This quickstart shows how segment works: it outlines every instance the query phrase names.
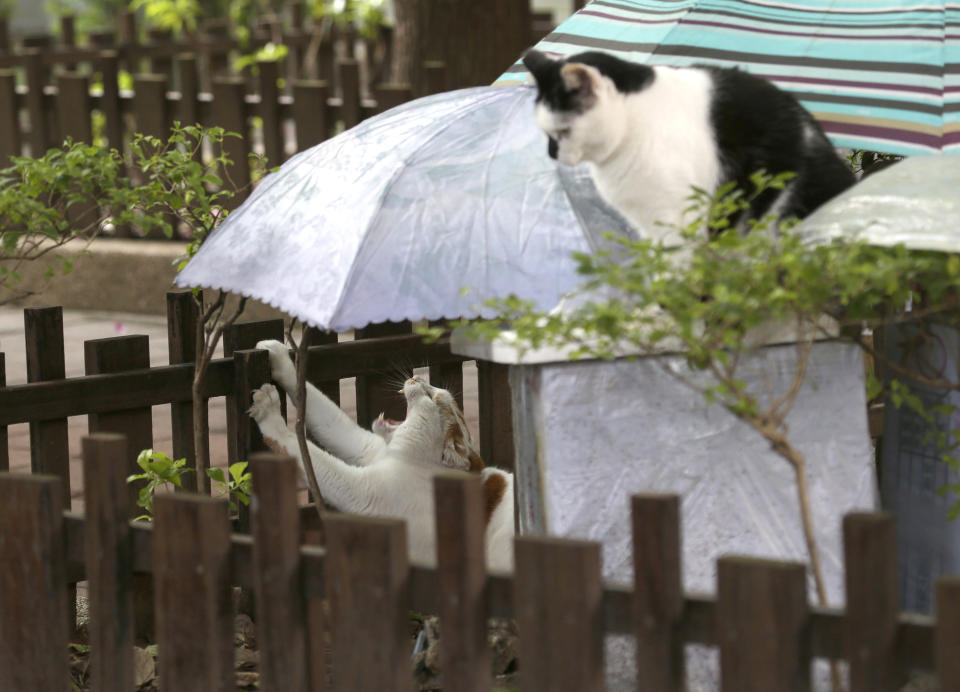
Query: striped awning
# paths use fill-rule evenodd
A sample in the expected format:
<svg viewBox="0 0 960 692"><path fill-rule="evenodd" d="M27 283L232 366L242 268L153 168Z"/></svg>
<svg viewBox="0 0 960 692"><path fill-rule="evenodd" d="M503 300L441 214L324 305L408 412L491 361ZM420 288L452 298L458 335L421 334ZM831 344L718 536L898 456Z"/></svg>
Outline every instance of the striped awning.
<svg viewBox="0 0 960 692"><path fill-rule="evenodd" d="M554 55L569 55L588 50L603 50L635 62L683 66L697 63L734 66L765 77L794 94L819 121L836 146L907 155L960 151L960 3L910 0L594 0L542 40L536 48ZM524 82L527 74L519 61L497 80L497 84Z"/></svg>

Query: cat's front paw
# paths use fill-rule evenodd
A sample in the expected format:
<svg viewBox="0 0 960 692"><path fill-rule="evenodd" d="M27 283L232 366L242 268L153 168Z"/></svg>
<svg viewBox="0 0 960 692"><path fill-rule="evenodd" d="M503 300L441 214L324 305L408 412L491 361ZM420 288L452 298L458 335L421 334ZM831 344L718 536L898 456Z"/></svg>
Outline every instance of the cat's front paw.
<svg viewBox="0 0 960 692"><path fill-rule="evenodd" d="M295 388L296 378L296 370L290 356L290 352L287 346L277 340L265 340L257 343L256 348L268 351L272 378L287 389Z"/></svg>
<svg viewBox="0 0 960 692"><path fill-rule="evenodd" d="M253 403L248 410L249 415L260 425L269 419L276 417L281 419L281 409L279 392L275 386L271 384L266 384L258 389L253 391L252 396Z"/></svg>
<svg viewBox="0 0 960 692"><path fill-rule="evenodd" d="M381 413L373 422L371 426L371 431L379 436L385 441L389 443L395 430L399 427L399 423L390 419L386 419L384 413Z"/></svg>

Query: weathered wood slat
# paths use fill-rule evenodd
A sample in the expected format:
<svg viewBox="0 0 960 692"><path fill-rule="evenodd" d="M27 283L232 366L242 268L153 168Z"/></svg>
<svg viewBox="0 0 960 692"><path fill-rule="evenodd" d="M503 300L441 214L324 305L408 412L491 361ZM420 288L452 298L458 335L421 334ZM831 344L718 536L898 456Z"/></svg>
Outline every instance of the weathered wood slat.
<svg viewBox="0 0 960 692"><path fill-rule="evenodd" d="M200 306L190 290L167 291L166 298L169 364L193 363L196 359L197 347L197 324L200 317ZM172 454L174 459L187 458L187 467L196 468L196 455L194 441L193 402L172 402L171 408ZM183 491L196 491L198 482L195 474L185 474L183 478ZM209 458L209 437L206 441L207 447L206 458ZM204 401L203 409L206 416L206 406Z"/></svg>
<svg viewBox="0 0 960 692"><path fill-rule="evenodd" d="M5 425L0 425L0 472L9 471L9 450L8 427ZM0 352L0 391L2 391L6 386L5 353Z"/></svg>
<svg viewBox="0 0 960 692"><path fill-rule="evenodd" d="M245 410L249 408L251 390L270 380L269 361L267 361L266 380L261 381L262 373L256 373L255 381L240 381L248 376L244 373L238 373L234 367L234 380L226 399L228 459L232 462L246 459L251 450L246 442L250 439L250 422ZM254 349L259 341L270 339L284 341L284 323L282 319L272 319L259 321L235 323L225 330L222 338L223 352L226 357L232 357L236 351ZM237 392L243 392L242 401L238 403ZM260 446L255 451L263 451L261 439ZM259 430L254 430L255 434L259 436ZM285 399L282 404L285 411ZM238 446L242 439L244 442Z"/></svg>
<svg viewBox="0 0 960 692"><path fill-rule="evenodd" d="M260 654L260 682L262 690L280 692L305 692L308 688L306 648L305 600L301 590L299 541L300 527L297 499L298 466L292 458L256 453L250 460L256 499L251 517L251 530L254 540L254 589L257 606L257 641Z"/></svg>
<svg viewBox="0 0 960 692"><path fill-rule="evenodd" d="M263 124L263 135L264 151L267 161L267 165L271 167L280 165L285 159L283 143L284 142L281 118L279 110L279 91L278 87L279 71L278 63L274 61L263 61L256 63L259 70L259 90L262 106L260 112Z"/></svg>
<svg viewBox="0 0 960 692"><path fill-rule="evenodd" d="M38 49L25 51L22 64L24 68L27 89L25 106L27 110L30 124L30 131L27 139L32 157L40 157L52 144L52 134L44 97L44 87L46 83L46 69L43 63L42 54Z"/></svg>
<svg viewBox="0 0 960 692"><path fill-rule="evenodd" d="M88 375L105 374L150 367L149 338L145 335L130 335L84 341L85 368ZM88 415L88 432L111 432L126 435L130 453L128 461L128 473L138 473L142 471L136 463L136 457L141 450L153 447L152 413L149 406L138 406L123 410ZM142 483L129 485L131 512L137 513L136 497Z"/></svg>
<svg viewBox="0 0 960 692"><path fill-rule="evenodd" d="M380 361L380 374L358 375L356 379L356 402L357 422L361 427L369 428L374 419L382 412L390 419L403 420L406 414L406 404L404 398L397 394L405 378L413 374L406 369L416 367L398 358L397 354L386 355L385 359ZM411 322L405 321L397 323L391 322L370 325L354 332L357 341L410 334L412 327ZM315 358L311 352L311 361Z"/></svg>
<svg viewBox="0 0 960 692"><path fill-rule="evenodd" d="M69 137L75 141L88 143L92 142L92 127L91 110L89 106L89 76L73 73L63 73L58 76L57 117L59 124L59 140L62 141Z"/></svg>
<svg viewBox="0 0 960 692"><path fill-rule="evenodd" d="M346 129L353 127L361 121L361 115L360 106L361 100L359 74L359 65L355 59L344 59L337 62L337 67L339 71L342 103L340 115Z"/></svg>
<svg viewBox="0 0 960 692"><path fill-rule="evenodd" d="M294 100L293 105L293 118L295 123L296 141L298 151L302 151L315 145L327 139L329 128L327 116L327 104L329 97L327 82L319 80L298 80L293 83Z"/></svg>
<svg viewBox="0 0 960 692"><path fill-rule="evenodd" d="M155 603L159 652L160 690L172 692L208 690L212 692L233 692L236 688L234 680L233 617L230 595L230 537L226 501L197 495L169 494L157 496L155 503ZM203 595L203 602L197 603L198 593Z"/></svg>
<svg viewBox="0 0 960 692"><path fill-rule="evenodd" d="M14 71L0 71L0 168L5 168L10 164L10 156L19 156L21 152L21 137L19 123L19 115L16 100L16 87Z"/></svg>
<svg viewBox="0 0 960 692"><path fill-rule="evenodd" d="M245 84L241 77L216 77L213 81L213 97L211 122L229 132L240 134L242 138L228 137L223 140L224 151L232 163L227 177L221 174L225 180L229 179L241 192L236 196L225 201L225 205L232 209L239 205L247 195L250 181L250 167L247 157L247 146L246 141L249 137L249 128L246 118L244 94Z"/></svg>
<svg viewBox="0 0 960 692"><path fill-rule="evenodd" d="M65 365L62 309L58 307L30 308L24 310L24 332L26 348L27 381L33 383L47 381L63 381L65 374ZM69 447L67 421L63 416L41 421L32 421L29 426L31 457L31 468L33 473L50 474L61 478L64 485L62 498L66 509L70 507L71 484L69 470ZM11 404L15 409L18 405L14 398Z"/></svg>
<svg viewBox="0 0 960 692"><path fill-rule="evenodd" d="M440 665L445 688L467 692L488 692L491 684L490 650L487 643L487 621L485 555L484 542L485 524L482 482L479 476L458 475L436 476L434 483L437 549L439 600L439 614L443 635L440 641Z"/></svg>
<svg viewBox="0 0 960 692"><path fill-rule="evenodd" d="M515 457L512 428L512 402L508 379L508 370L509 366L485 361L478 361L478 403L480 423L480 452L485 464L509 470L514 470Z"/></svg>
<svg viewBox="0 0 960 692"><path fill-rule="evenodd" d="M129 519L131 511L128 489L125 480L128 470L128 448L126 439L122 434L98 433L83 439L84 498L87 527L85 534L85 548L89 606L89 640L92 652L90 663L92 687L103 692L125 692L134 687L133 649L134 639L133 580L133 549Z"/></svg>
<svg viewBox="0 0 960 692"><path fill-rule="evenodd" d="M894 518L888 514L847 514L843 520L846 597L846 647L849 659L851 692L881 692L899 689L901 678L893 653L897 631L899 576L896 559L896 536Z"/></svg>
<svg viewBox="0 0 960 692"><path fill-rule="evenodd" d="M69 611L67 596L62 527L63 485L59 478L45 475L19 475L0 473L0 607L0 667L4 689L43 692L59 692L69 688L67 662Z"/></svg>
<svg viewBox="0 0 960 692"><path fill-rule="evenodd" d="M520 537L515 540L515 562L514 601L518 628L521 633L519 650L521 687L525 692L599 692L604 689L603 660L603 588L601 580L601 551L598 543L539 537Z"/></svg>
<svg viewBox="0 0 960 692"><path fill-rule="evenodd" d="M960 689L960 621L960 577L938 578L936 585L936 614L937 618L936 631L936 669L940 690L953 690Z"/></svg>
<svg viewBox="0 0 960 692"><path fill-rule="evenodd" d="M806 593L806 566L799 563L774 562L752 558L725 557L718 559L717 594L717 631L721 660L721 692L805 691L810 689L810 661L806 635L808 620Z"/></svg>
<svg viewBox="0 0 960 692"><path fill-rule="evenodd" d="M634 583L634 610L636 625L637 667L641 673L637 688L652 692L684 690L684 648L678 625L683 613L684 596L682 586L680 513L678 496L669 495L634 495L631 500L632 509Z"/></svg>
<svg viewBox="0 0 960 692"><path fill-rule="evenodd" d="M907 669L933 669L934 619L922 614L901 613L898 618L893 656ZM809 626L806 636L811 657L840 659L846 656L843 610L813 607L809 611ZM677 625L686 643L717 646L716 603L710 595L686 593L681 618ZM634 608L632 591L624 585L605 584L602 603L604 630L610 634L632 634L634 630ZM414 564L410 569L410 608L422 612L439 611L438 580L435 571ZM307 598L321 598L326 596L325 551L321 547L301 546L303 590ZM71 579L81 581L85 575L82 550L85 534L82 515L65 510L65 529ZM513 608L513 581L506 575L490 574L487 579L487 602L489 617L511 618L515 616ZM233 535L230 540L231 573L234 585L253 588L251 536ZM151 524L137 523L131 524L134 572L151 573L153 564L152 546L153 528Z"/></svg>
<svg viewBox="0 0 960 692"><path fill-rule="evenodd" d="M124 435L127 443L126 472L123 476L143 472L136 462L139 452L153 447L152 412L150 406L136 406L125 410L87 415L89 433L108 432ZM149 367L149 338L145 335L130 335L84 341L85 370L89 374L100 374ZM151 607L152 595L151 577L143 575L134 578L133 589L135 624L137 636L151 638L154 631L154 613ZM126 491L129 497L127 507L131 517L139 515L142 510L136 504L139 491L145 484L145 480L126 484Z"/></svg>
<svg viewBox="0 0 960 692"><path fill-rule="evenodd" d="M97 63L102 77L102 93L97 104L98 109L102 112L105 118L105 126L104 133L109 147L120 150L123 143L123 125L118 78L119 74L119 56L115 50L106 50L98 53Z"/></svg>
<svg viewBox="0 0 960 692"><path fill-rule="evenodd" d="M408 604L407 593L409 578L405 529L402 522L329 513L324 518L327 546L325 565L333 628L333 673L335 689L370 692L413 690L413 683L409 663L410 643L407 634ZM356 646L359 641L377 642L371 647Z"/></svg>
<svg viewBox="0 0 960 692"><path fill-rule="evenodd" d="M200 122L198 110L198 99L199 87L197 73L197 59L195 54L191 52L182 52L177 55L178 90L180 97L178 105L178 117L183 125L195 125Z"/></svg>

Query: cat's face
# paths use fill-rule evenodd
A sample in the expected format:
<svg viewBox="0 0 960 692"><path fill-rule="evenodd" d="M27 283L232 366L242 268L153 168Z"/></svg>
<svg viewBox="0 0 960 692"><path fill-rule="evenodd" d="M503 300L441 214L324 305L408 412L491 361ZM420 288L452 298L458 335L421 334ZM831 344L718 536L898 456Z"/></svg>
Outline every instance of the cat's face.
<svg viewBox="0 0 960 692"><path fill-rule="evenodd" d="M443 466L466 471L478 472L484 468L484 464L471 436L462 412L450 392L430 385L417 376L413 376L406 381L402 391L407 401L407 417L402 426L413 420L418 425L427 425L439 431L443 438L443 450L441 460Z"/></svg>
<svg viewBox="0 0 960 692"><path fill-rule="evenodd" d="M554 60L539 52L530 50L522 60L537 82L538 92L535 113L536 124L548 135L548 154L563 164L573 166L585 161L600 163L607 158L620 141L625 123L622 110L622 99L613 80L603 74L597 66L580 61L574 56L565 60ZM584 58L589 59L590 54L584 54Z"/></svg>

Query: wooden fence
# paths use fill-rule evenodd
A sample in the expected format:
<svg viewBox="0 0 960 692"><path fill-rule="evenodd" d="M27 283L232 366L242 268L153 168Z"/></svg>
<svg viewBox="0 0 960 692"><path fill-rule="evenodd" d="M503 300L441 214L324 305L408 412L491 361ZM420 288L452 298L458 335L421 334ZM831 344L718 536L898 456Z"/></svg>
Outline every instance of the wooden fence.
<svg viewBox="0 0 960 692"><path fill-rule="evenodd" d="M483 501L478 477L442 476L435 483L438 559L436 570L408 563L402 522L340 515L326 517L326 548L299 545L299 516L295 510L297 469L292 459L256 454L251 461L256 497L249 536L231 535L225 500L180 493L157 497L154 526L129 522L130 506L125 482L130 445L122 435L96 434L84 439L86 517L63 511L63 481L47 476L0 474L0 666L9 690L65 690L69 611L64 584L85 577L89 586L92 687L102 692L130 691L133 677L133 574L153 574L160 690L234 690L231 585L251 587L256 597L260 684L264 691L330 690L324 658L317 650L327 624L316 616L318 598L329 600L333 689L349 691L412 690L408 610L439 614L441 624L441 666L444 689L469 692L491 689L485 622L489 616L515 618L520 633L519 664L523 692L589 692L603 690L603 636L610 633L634 635L639 672L637 689L653 692L684 689L683 652L687 642L719 648L723 692L809 690L812 658L847 660L852 692L898 690L908 670L936 670L942 690L960 690L960 578L937 582L937 619L898 613L894 522L888 514L853 514L843 519L847 604L845 612L808 607L806 570L802 564L733 557L719 559L716 598L684 594L681 585L679 499L673 496L636 496L631 500L635 578L632 588L602 583L598 543L528 536L515 539L516 575L483 573Z"/></svg>
<svg viewBox="0 0 960 692"><path fill-rule="evenodd" d="M229 56L241 50L223 22L208 22L195 34L176 41L164 33L138 31L135 14L123 12L118 15L118 31L90 35L88 45L78 47L72 17L62 18L59 39L31 36L14 49L4 21L0 19L0 166L12 155L36 155L60 144L66 136L91 142L95 111L103 117L103 136L109 146L120 149L134 131L165 138L173 121L219 126L244 134L244 141L231 142L230 156L239 168L235 177L241 184L250 180L245 155L255 147L275 166L290 155L322 141L340 128L349 128L367 117L409 100L414 95L409 85L385 84L391 49L391 32L385 28L375 39L361 39L351 27L335 29L318 42L304 16L304 5L296 3L289 5L289 23L268 17L257 24L246 53L270 40L281 41L289 50L288 58L280 62L261 62L241 75L230 69ZM423 69L423 84L416 95L435 93L448 88L443 63L427 62ZM549 22L536 15L531 41L549 30ZM133 90L120 90L117 79L122 70L132 74ZM311 51L316 69L304 69L306 52ZM514 56L504 57L504 68Z"/></svg>
<svg viewBox="0 0 960 692"><path fill-rule="evenodd" d="M84 342L86 376L64 378L64 348L61 308L24 309L28 384L5 387L4 358L0 353L0 472L9 469L7 426L22 423L30 424L31 469L35 473L53 474L63 479L66 501L70 501L69 454L66 418L86 414L91 432L112 432L125 434L134 453L128 461L128 472L136 472L135 452L153 446L151 406L171 404L172 449L167 452L194 465L191 389L195 344L196 306L189 292L172 291L167 294L169 365L151 368L147 336L127 335ZM394 373L387 371L398 362L408 368L429 366L431 378L457 393L463 390L462 365L466 358L451 353L447 339L425 345L420 337L411 335L409 324L374 325L358 332L356 341L337 343L335 334L317 334L310 349L308 378L339 401L339 380L355 376L358 421L366 427L381 410L396 420L405 417L405 404L389 383ZM211 362L205 384L206 398L227 397L228 463L248 458L252 452L266 450L255 424L247 416L252 390L269 381L269 364L266 352L253 349L258 340L285 338L282 319L236 324L224 334L224 358ZM478 370L480 452L489 464L511 468L513 456L509 397L504 366L479 361Z"/></svg>

